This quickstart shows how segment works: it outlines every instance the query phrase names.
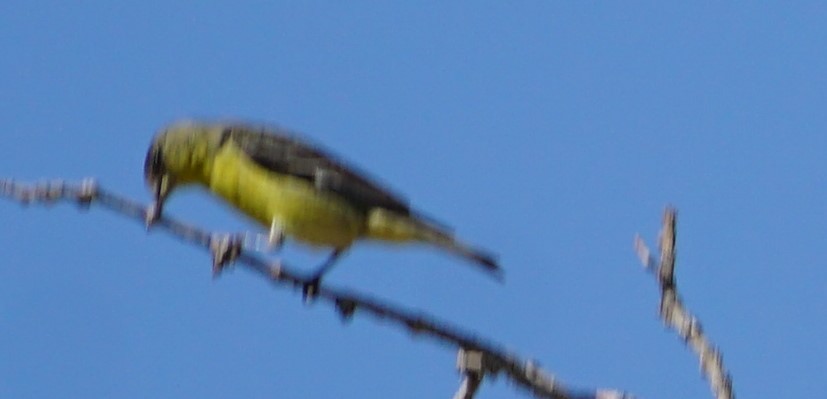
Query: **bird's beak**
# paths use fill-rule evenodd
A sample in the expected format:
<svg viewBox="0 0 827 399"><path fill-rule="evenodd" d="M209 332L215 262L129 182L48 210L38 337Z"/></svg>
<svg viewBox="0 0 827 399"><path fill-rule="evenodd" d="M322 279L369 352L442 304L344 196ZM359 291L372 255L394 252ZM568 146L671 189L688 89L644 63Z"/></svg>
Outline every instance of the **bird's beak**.
<svg viewBox="0 0 827 399"><path fill-rule="evenodd" d="M163 174L154 179L150 183L150 187L154 197L154 203L149 208L146 215L146 219L147 227L149 227L161 217L164 203L172 190L173 186L171 178L167 175Z"/></svg>

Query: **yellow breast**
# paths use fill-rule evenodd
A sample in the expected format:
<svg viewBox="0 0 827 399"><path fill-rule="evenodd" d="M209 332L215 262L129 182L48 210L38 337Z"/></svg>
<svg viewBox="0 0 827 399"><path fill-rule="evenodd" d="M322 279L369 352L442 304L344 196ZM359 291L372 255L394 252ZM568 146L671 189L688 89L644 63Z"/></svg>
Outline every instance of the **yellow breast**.
<svg viewBox="0 0 827 399"><path fill-rule="evenodd" d="M215 157L206 174L204 184L230 204L269 229L274 220L281 225L285 234L310 245L345 248L358 238L365 229L365 215L337 196L320 192L308 181L287 175L271 172L257 165L233 144L223 147Z"/></svg>

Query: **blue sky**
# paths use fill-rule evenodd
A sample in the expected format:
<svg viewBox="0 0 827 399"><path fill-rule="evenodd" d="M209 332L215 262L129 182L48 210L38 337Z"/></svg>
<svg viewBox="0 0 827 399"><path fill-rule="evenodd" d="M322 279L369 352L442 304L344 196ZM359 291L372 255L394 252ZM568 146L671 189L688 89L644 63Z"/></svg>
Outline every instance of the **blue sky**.
<svg viewBox="0 0 827 399"><path fill-rule="evenodd" d="M657 319L658 292L652 278L642 272L631 247L635 232L655 240L664 204L679 208L677 277L686 303L721 348L741 397L812 397L824 392L827 324L823 310L827 280L827 174L826 169L827 7L819 2L667 4L660 2L439 2L411 4L318 2L230 3L204 2L127 4L4 1L0 6L0 114L4 126L0 176L28 179L96 177L104 187L147 202L141 165L154 131L179 117L230 118L277 124L304 133L406 195L415 207L455 227L461 237L497 252L508 274L501 286L456 259L425 248L364 244L350 252L325 282L362 291L444 318L540 363L571 386L621 388L644 397L707 397L694 356ZM82 213L67 205L23 208L8 201L0 205L0 240L6 244L0 271L0 397L198 397L415 398L451 396L457 386L454 351L362 317L344 326L327 306L303 306L297 293L275 289L240 269L212 281L207 254L99 208ZM170 215L219 232L256 228L201 192L194 191L174 197L167 210ZM479 398L521 397L501 378L484 386ZM309 268L324 255L291 249L288 261Z"/></svg>

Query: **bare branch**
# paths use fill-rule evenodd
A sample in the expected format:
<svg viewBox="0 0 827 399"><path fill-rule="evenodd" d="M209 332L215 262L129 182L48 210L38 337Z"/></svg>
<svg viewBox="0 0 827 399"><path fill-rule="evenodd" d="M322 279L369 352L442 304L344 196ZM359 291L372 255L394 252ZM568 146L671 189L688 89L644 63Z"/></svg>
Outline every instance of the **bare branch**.
<svg viewBox="0 0 827 399"><path fill-rule="evenodd" d="M482 352L470 350L470 351L460 348L458 352L457 367L463 376L461 384L456 394L454 395L454 399L473 399L474 396L482 381L485 371L483 363L484 355Z"/></svg>
<svg viewBox="0 0 827 399"><path fill-rule="evenodd" d="M677 211L673 208L667 207L664 212L662 229L659 238L660 257L659 261L655 261L642 239L638 236L635 240L635 248L646 269L650 271L654 271L661 289L660 315L666 325L674 330L693 350L698 355L702 371L709 382L714 395L718 399L734 399L731 377L724 367L722 356L719 351L704 334L699 320L685 309L678 294L674 274L676 254L676 223Z"/></svg>
<svg viewBox="0 0 827 399"><path fill-rule="evenodd" d="M453 399L473 399L474 396L482 381L481 375L470 373L466 373L463 375L463 379L459 388Z"/></svg>
<svg viewBox="0 0 827 399"><path fill-rule="evenodd" d="M485 373L493 377L502 373L518 387L526 390L537 397L560 399L588 399L631 398L628 394L609 390L585 391L569 391L556 382L553 376L539 367L532 361L523 360L515 355L505 352L495 345L430 316L389 304L385 301L351 291L321 285L313 298L332 304L345 321L351 318L357 313L366 314L405 328L416 335L427 336L443 344L459 348L479 358L479 372L470 370L463 364L467 382L463 397L470 397L476 391ZM160 227L186 242L197 245L213 253L213 271L218 272L228 263L233 261L258 274L275 285L291 287L296 291L300 291L307 281L302 276L279 263L272 264L242 248L241 240L227 235L212 235L202 230L162 215L158 220L153 221L151 227ZM75 202L84 207L96 204L132 218L144 225L154 210L154 206L146 207L101 189L90 179L85 180L80 187L57 181L31 186L0 178L0 194L26 204L33 202L52 203L59 200Z"/></svg>

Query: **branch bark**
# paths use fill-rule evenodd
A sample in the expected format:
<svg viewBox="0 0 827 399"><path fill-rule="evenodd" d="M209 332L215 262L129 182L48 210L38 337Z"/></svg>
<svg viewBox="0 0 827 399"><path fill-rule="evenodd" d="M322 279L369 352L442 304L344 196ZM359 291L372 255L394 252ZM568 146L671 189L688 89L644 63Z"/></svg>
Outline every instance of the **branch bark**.
<svg viewBox="0 0 827 399"><path fill-rule="evenodd" d="M674 273L676 254L676 227L677 211L673 208L667 207L664 212L662 228L659 238L660 259L656 260L640 236L635 237L635 249L646 270L653 273L657 278L661 291L660 316L665 324L672 329L686 342L699 358L701 369L710 384L713 393L717 399L733 399L732 380L724 366L721 353L704 334L700 321L686 310L678 293Z"/></svg>
<svg viewBox="0 0 827 399"><path fill-rule="evenodd" d="M457 367L463 376L458 392L454 395L454 399L472 399L480 386L484 375L483 358L483 353L478 351L467 351L461 348L458 352Z"/></svg>
<svg viewBox="0 0 827 399"><path fill-rule="evenodd" d="M538 397L558 399L602 399L631 398L628 394L613 390L570 390L564 387L548 372L542 369L534 362L503 351L498 346L423 313L412 311L376 298L348 290L330 287L322 284L313 297L332 305L344 320L349 320L356 314L364 314L402 327L417 336L426 336L440 343L458 348L467 353L480 353L480 372L469 372L463 368L467 383L462 397L472 397L485 375L494 376L503 375L516 386ZM151 228L161 228L182 240L211 251L213 255L213 271L219 271L225 264L233 262L259 275L274 285L300 292L307 282L303 276L280 263L271 263L242 248L241 241L225 235L212 234L168 217L163 216L152 223ZM24 204L35 202L50 203L61 201L75 202L84 208L98 205L138 221L143 224L154 211L152 207L147 207L102 189L91 179L84 180L80 185L67 184L59 180L37 185L21 184L3 178L0 182L0 195L13 199Z"/></svg>

